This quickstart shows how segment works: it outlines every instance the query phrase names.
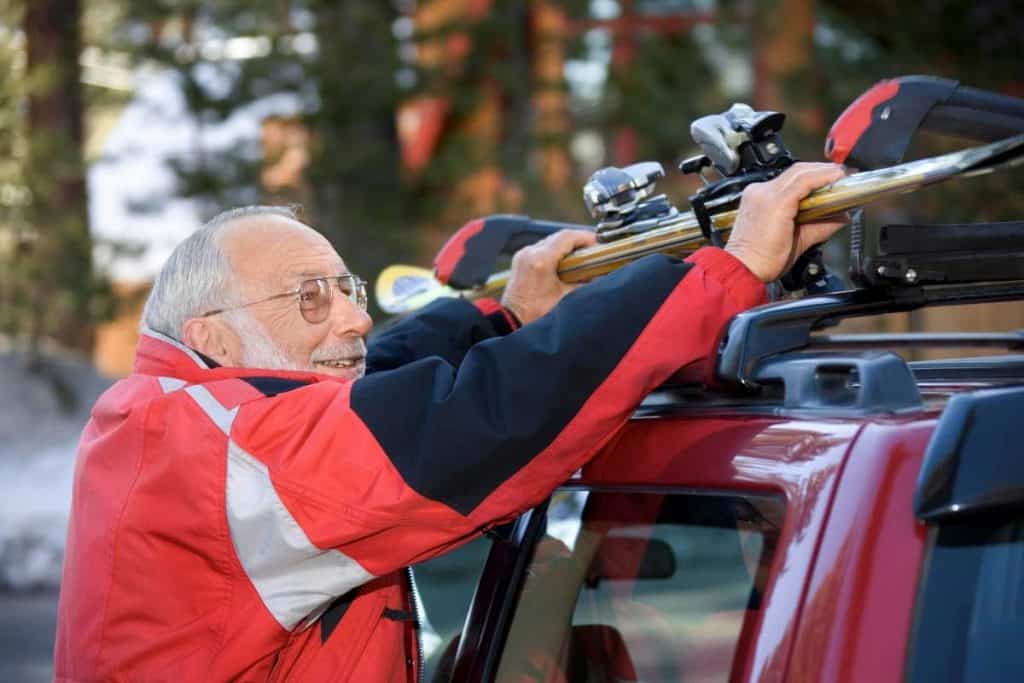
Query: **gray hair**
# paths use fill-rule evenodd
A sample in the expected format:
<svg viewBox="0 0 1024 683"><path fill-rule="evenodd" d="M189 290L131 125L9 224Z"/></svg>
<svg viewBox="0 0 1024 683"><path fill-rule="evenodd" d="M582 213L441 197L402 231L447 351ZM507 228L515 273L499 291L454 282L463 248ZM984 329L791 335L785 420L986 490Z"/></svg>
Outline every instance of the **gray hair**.
<svg viewBox="0 0 1024 683"><path fill-rule="evenodd" d="M184 325L189 320L211 310L233 304L231 286L231 268L223 248L223 240L229 226L240 219L257 216L280 216L299 221L297 207L252 205L234 209L220 213L178 245L167 260L157 277L145 305L142 317L142 327L180 340Z"/></svg>

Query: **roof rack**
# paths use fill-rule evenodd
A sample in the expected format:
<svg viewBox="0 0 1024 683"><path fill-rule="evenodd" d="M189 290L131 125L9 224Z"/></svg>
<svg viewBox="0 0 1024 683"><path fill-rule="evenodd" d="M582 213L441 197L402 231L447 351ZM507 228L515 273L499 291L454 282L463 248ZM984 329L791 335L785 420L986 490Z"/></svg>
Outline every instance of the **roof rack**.
<svg viewBox="0 0 1024 683"><path fill-rule="evenodd" d="M914 310L932 306L1019 300L1024 299L1024 280L1000 282L982 282L942 285L876 287L838 292L831 294L765 305L739 314L732 320L720 345L716 370L719 380L749 388L758 388L765 378L760 369L775 355L833 342L835 338L817 339L812 332L837 323L842 319ZM1020 335L1004 336L969 335L981 345L991 344L1018 347ZM966 337L932 335L931 340L938 345L962 345ZM912 344L927 340L929 336L896 337L897 343ZM840 342L856 344L849 338L839 337Z"/></svg>
<svg viewBox="0 0 1024 683"><path fill-rule="evenodd" d="M821 335L812 333L847 318L909 311L931 306L1024 300L1024 220L995 223L882 225L869 252L862 212L857 211L851 221L849 278L857 289L837 291L842 281L828 274L818 252L811 250L804 255L781 281L788 291L804 290L808 296L751 309L734 317L722 339L715 372L723 384L747 389L746 398L776 396L781 386L783 408L872 413L921 409L923 404L917 383L923 375L941 380L949 365L911 366L897 354L879 349L911 346L1024 348L1024 333ZM922 130L980 140L995 140L1024 131L1024 99L962 87L958 82L913 75L881 83L852 104L833 126L825 146L828 158L860 168L881 168L902 160L912 139ZM983 367L987 374L999 374L990 359ZM1012 153L1003 162L1021 163Z"/></svg>

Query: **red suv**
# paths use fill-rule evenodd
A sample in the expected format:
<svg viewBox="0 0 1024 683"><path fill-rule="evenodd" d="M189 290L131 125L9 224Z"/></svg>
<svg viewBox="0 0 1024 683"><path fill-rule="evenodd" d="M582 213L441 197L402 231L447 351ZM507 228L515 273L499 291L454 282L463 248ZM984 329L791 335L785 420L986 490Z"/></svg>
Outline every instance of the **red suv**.
<svg viewBox="0 0 1024 683"><path fill-rule="evenodd" d="M1024 681L1024 515L1024 356L908 362L878 346L974 344L1020 347L1021 334L853 336L811 334L826 320L937 303L1024 298L1024 284L1009 283L997 286L955 285L841 293L762 307L735 318L720 351L718 372L728 390L672 385L654 393L601 455L543 505L500 533L486 561L461 637L450 644L435 680L474 681L916 681Z"/></svg>
<svg viewBox="0 0 1024 683"><path fill-rule="evenodd" d="M1024 221L962 225L887 225L878 230L877 251L867 252L859 218L851 235L851 280L859 288L769 304L733 318L718 350L715 387L678 384L655 391L594 461L538 508L496 533L461 633L445 649L434 680L590 682L826 681L939 683L1024 680L1024 355L907 362L891 348L947 346L1022 348L1022 333L862 335L825 334L821 331L846 318L944 305L1024 300ZM834 125L825 151L834 160L891 174L918 129L997 140L1008 135L1015 156L1024 138L1024 101L926 76L884 81L860 97ZM690 198L706 239L715 240L710 207L791 162L778 135L781 115L737 105L724 114L700 119L690 128L705 154L683 162L683 171L699 172L713 164L724 177ZM595 173L585 193L597 217L613 216L613 238L681 220L651 193L661 166L644 164ZM834 288L818 263L801 264L792 288L826 293ZM976 170L970 163L958 161L943 172ZM476 259L485 271L492 253Z"/></svg>

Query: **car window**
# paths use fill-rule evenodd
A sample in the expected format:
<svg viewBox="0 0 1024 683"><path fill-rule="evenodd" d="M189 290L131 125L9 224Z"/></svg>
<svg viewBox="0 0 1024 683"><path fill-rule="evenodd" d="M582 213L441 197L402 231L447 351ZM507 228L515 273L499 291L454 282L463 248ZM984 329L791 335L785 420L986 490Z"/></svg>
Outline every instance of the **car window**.
<svg viewBox="0 0 1024 683"><path fill-rule="evenodd" d="M491 538L481 537L463 546L414 567L416 583L421 603L420 626L420 645L423 651L424 663L424 680L429 681L435 680L435 672L440 669L449 670L457 645L457 638L465 621L471 599L492 542Z"/></svg>
<svg viewBox="0 0 1024 683"><path fill-rule="evenodd" d="M784 509L781 497L654 492L577 490L560 492L549 507L546 536L536 545L498 667L498 681L727 681L734 669L742 671L744 643L754 628L779 533Z"/></svg>
<svg viewBox="0 0 1024 683"><path fill-rule="evenodd" d="M1024 680L1024 520L1024 516L1013 519L985 519L941 526L932 531L919 595L907 677L911 682L948 683Z"/></svg>

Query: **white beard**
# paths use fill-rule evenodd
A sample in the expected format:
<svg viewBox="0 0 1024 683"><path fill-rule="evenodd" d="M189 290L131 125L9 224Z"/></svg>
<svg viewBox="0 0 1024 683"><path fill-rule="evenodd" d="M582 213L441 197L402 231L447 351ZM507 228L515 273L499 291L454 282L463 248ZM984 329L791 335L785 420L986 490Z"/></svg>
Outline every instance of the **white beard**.
<svg viewBox="0 0 1024 683"><path fill-rule="evenodd" d="M274 342L267 333L264 327L244 310L238 310L227 312L229 322L242 341L242 359L243 367L273 370L298 371L309 371L309 367L300 367L291 360Z"/></svg>

